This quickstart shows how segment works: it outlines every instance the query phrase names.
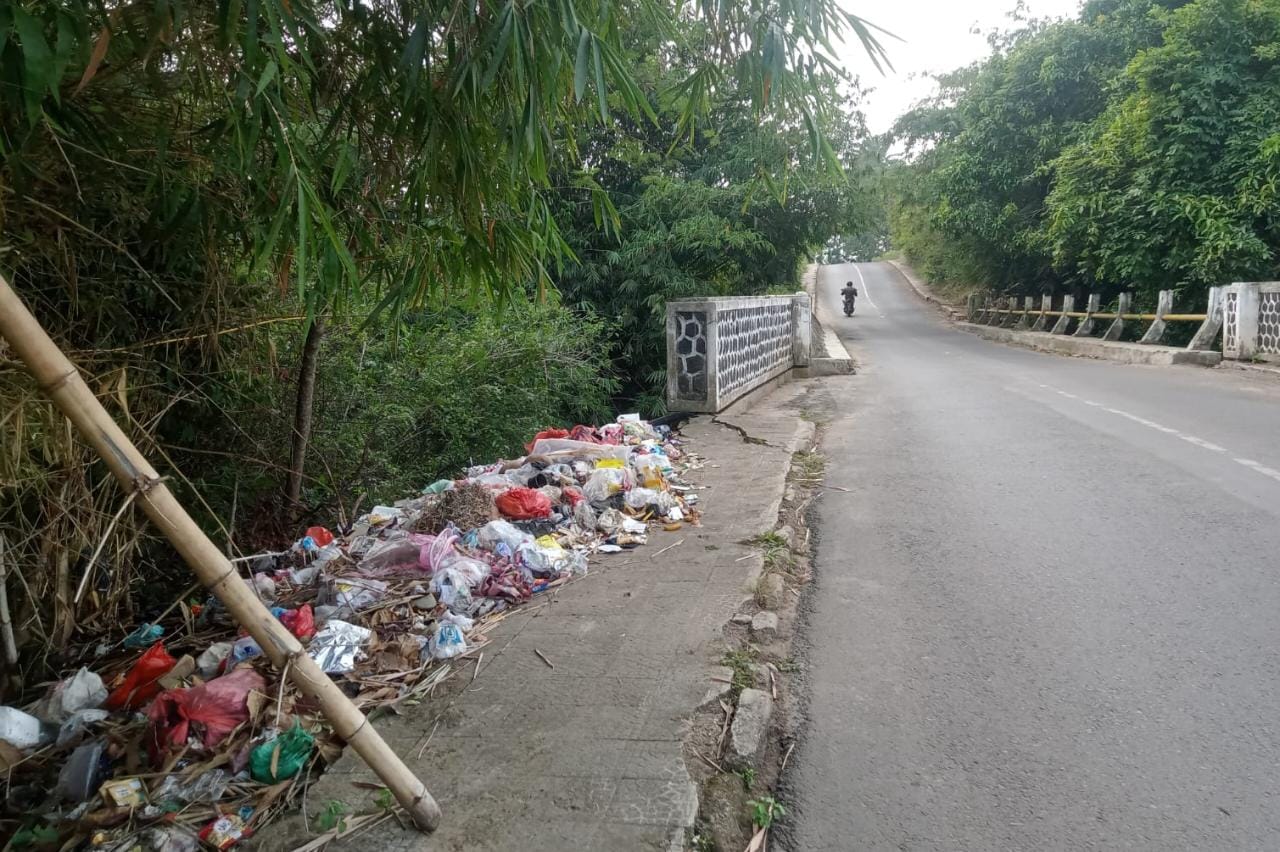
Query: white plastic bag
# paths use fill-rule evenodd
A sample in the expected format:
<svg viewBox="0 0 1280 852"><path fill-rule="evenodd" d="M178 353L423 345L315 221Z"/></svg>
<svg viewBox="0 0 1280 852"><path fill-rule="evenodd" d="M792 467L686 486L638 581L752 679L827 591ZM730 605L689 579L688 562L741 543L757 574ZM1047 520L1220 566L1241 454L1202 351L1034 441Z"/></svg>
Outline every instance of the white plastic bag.
<svg viewBox="0 0 1280 852"><path fill-rule="evenodd" d="M12 707L0 706L0 739L19 749L27 749L36 747L53 739L50 729L46 728L38 718Z"/></svg>
<svg viewBox="0 0 1280 852"><path fill-rule="evenodd" d="M431 658L438 660L450 659L466 652L467 647L462 628L457 624L449 620L441 620L438 624L435 631L428 644L427 649Z"/></svg>
<svg viewBox="0 0 1280 852"><path fill-rule="evenodd" d="M479 529L477 539L479 547L509 558L514 555L521 545L533 540L533 536L519 529L509 522L504 520L495 520L489 522ZM505 553L500 549L506 547Z"/></svg>
<svg viewBox="0 0 1280 852"><path fill-rule="evenodd" d="M75 675L62 681L55 685L36 710L36 714L41 720L58 725L80 710L99 708L105 701L108 693L100 676L83 667Z"/></svg>

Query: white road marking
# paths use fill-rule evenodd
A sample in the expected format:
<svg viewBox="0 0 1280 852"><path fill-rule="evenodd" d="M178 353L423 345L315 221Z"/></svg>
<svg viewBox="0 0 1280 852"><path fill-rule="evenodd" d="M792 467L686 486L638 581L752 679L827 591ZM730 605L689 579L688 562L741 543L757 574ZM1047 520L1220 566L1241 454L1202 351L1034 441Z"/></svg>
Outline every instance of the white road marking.
<svg viewBox="0 0 1280 852"><path fill-rule="evenodd" d="M1253 460L1241 458L1233 458L1235 462L1280 482L1280 471L1265 466Z"/></svg>
<svg viewBox="0 0 1280 852"><path fill-rule="evenodd" d="M854 270L858 277L861 284L861 291L870 306L878 312L881 318L885 318L884 314L875 304L872 298L864 277L858 265L854 263Z"/></svg>
<svg viewBox="0 0 1280 852"><path fill-rule="evenodd" d="M1124 418L1156 431L1173 436L1191 444L1215 453L1228 453L1227 448L1201 438L1161 424L1123 410L1110 407L1098 402L1082 398L1076 395L1041 383L1039 387L1053 391L1061 396L1082 402L1087 405ZM1250 459L1233 457L1233 462L1280 482L1280 471Z"/></svg>

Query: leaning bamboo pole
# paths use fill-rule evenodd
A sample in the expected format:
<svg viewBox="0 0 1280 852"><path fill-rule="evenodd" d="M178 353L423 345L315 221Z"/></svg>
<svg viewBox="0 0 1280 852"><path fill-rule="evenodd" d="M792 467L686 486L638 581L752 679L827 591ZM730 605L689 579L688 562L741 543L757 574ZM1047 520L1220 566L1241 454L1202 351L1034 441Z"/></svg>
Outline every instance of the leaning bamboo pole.
<svg viewBox="0 0 1280 852"><path fill-rule="evenodd" d="M302 645L265 607L228 560L175 499L159 475L101 405L73 365L50 338L4 278L0 274L0 335L21 359L49 397L95 449L127 493L131 494L206 586L253 637L278 669L283 669L301 691L318 703L337 735L347 742L382 780L421 830L435 829L442 813L432 796L352 702L306 653Z"/></svg>

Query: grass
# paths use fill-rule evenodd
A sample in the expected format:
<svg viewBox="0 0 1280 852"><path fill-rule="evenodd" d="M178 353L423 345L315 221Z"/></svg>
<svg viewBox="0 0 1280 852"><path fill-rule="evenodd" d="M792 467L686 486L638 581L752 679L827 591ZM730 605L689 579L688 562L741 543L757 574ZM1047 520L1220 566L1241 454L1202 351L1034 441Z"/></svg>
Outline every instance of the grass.
<svg viewBox="0 0 1280 852"><path fill-rule="evenodd" d="M801 451L793 453L791 471L793 479L808 480L819 480L823 477L825 470L825 460L821 453L814 451Z"/></svg>
<svg viewBox="0 0 1280 852"><path fill-rule="evenodd" d="M726 652L720 663L733 671L731 692L735 702L743 690L750 687L754 684L754 672L752 667L758 655L757 651L753 648Z"/></svg>

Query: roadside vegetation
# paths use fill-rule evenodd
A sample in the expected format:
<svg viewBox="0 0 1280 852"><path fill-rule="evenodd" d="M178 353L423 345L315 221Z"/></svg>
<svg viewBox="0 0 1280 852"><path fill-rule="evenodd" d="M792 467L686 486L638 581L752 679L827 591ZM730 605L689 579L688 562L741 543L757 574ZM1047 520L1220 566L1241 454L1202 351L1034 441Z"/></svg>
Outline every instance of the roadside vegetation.
<svg viewBox="0 0 1280 852"><path fill-rule="evenodd" d="M834 3L747 2L708 7L659 2L452 3L265 0L211 4L26 0L0 8L0 269L213 536L233 554L286 545L311 521L331 522L409 492L476 459L512 456L537 428L597 420L621 408L662 413L664 301L677 296L795 290L803 260L832 236L875 218L856 86L828 46L842 33L866 47L869 69L884 58L872 28ZM122 510L119 489L0 343L0 524L22 664L9 686L36 682L80 642L121 630L173 603L187 576L133 506Z"/></svg>
<svg viewBox="0 0 1280 852"><path fill-rule="evenodd" d="M1077 19L1056 22L1026 21L1015 31L991 34L992 58L939 77L940 95L905 114L895 128L896 141L909 155L889 172L892 242L930 280L1012 294L1102 291L1104 298L1131 288L1145 305L1154 305L1157 290L1176 287L1179 303L1202 310L1206 287L1244 280L1274 280L1280 272L1280 2L1274 0L1088 0Z"/></svg>

